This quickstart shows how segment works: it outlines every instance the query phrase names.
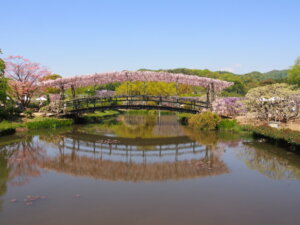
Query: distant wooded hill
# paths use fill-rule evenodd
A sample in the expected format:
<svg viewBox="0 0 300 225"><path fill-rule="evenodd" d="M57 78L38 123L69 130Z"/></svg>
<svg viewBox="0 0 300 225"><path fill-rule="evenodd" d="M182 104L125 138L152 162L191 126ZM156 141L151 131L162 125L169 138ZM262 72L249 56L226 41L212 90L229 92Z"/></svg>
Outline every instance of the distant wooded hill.
<svg viewBox="0 0 300 225"><path fill-rule="evenodd" d="M277 80L280 79L284 79L286 78L288 74L288 70L273 70L265 73L255 72L248 73L243 75L244 76L252 77L254 79L264 80L269 79L273 79Z"/></svg>
<svg viewBox="0 0 300 225"><path fill-rule="evenodd" d="M226 89L223 93L224 96L244 96L249 89L270 84L285 82L288 74L288 70L273 70L269 72L264 73L256 72L256 71L249 73L240 75L225 71L211 71L207 69L202 70L198 69L176 68L178 69L162 69L158 70L140 69L140 71L151 71L164 72L162 71L173 73L179 73L199 76L203 77L207 77L224 80L234 82L234 85Z"/></svg>

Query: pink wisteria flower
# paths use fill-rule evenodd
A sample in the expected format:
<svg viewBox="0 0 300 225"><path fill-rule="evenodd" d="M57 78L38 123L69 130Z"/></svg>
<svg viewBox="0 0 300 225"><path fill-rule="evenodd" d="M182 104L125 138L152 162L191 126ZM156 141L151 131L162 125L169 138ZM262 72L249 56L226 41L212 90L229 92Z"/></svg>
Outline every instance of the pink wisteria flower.
<svg viewBox="0 0 300 225"><path fill-rule="evenodd" d="M64 88L77 87L81 87L95 85L99 85L111 83L116 82L137 81L141 81L145 82L150 81L158 81L170 83L172 82L180 84L195 86L201 86L207 88L213 84L215 91L219 92L234 84L230 82L209 78L190 75L180 74L176 74L164 72L142 71L123 71L121 72L114 72L89 75L70 77L53 80L42 82L41 81L40 85L46 87L59 87L64 86Z"/></svg>
<svg viewBox="0 0 300 225"><path fill-rule="evenodd" d="M235 97L229 97L225 98L220 98L216 100L212 103L213 111L217 113L219 115L229 117L233 117L238 116L246 112L246 108L244 104L241 102L241 98Z"/></svg>

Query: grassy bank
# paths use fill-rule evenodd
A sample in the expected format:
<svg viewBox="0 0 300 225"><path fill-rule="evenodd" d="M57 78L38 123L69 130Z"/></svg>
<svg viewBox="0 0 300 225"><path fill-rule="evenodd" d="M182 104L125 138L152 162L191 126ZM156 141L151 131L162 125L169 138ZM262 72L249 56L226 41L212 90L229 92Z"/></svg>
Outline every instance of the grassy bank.
<svg viewBox="0 0 300 225"><path fill-rule="evenodd" d="M67 126L69 126L73 124L73 120L71 119L67 119L49 118L36 118L26 123L26 127L29 129L52 129Z"/></svg>
<svg viewBox="0 0 300 225"><path fill-rule="evenodd" d="M125 113L129 115L174 115L175 113L170 111L156 110L126 110Z"/></svg>
<svg viewBox="0 0 300 225"><path fill-rule="evenodd" d="M6 121L2 121L0 124L0 136L9 135L14 134L16 132L16 128L22 126L18 123L14 123Z"/></svg>
<svg viewBox="0 0 300 225"><path fill-rule="evenodd" d="M244 129L249 131L252 132L253 136L256 138L264 138L268 140L268 141L282 146L289 147L290 147L291 150L295 150L299 151L300 149L300 132L291 130L289 129L283 129L273 128L265 125L263 126L251 126L247 125L249 126L244 126Z"/></svg>
<svg viewBox="0 0 300 225"><path fill-rule="evenodd" d="M121 113L118 111L106 111L102 112L88 113L83 115L79 118L76 118L76 123L97 123L102 122L102 120L106 118L115 116Z"/></svg>

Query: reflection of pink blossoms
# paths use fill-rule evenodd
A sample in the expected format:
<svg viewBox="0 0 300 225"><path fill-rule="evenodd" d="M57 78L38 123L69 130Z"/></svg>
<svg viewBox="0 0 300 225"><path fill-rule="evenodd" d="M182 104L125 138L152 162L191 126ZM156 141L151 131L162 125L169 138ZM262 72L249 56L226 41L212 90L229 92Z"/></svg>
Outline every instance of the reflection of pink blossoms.
<svg viewBox="0 0 300 225"><path fill-rule="evenodd" d="M220 98L214 101L213 104L213 111L222 116L230 117L234 117L242 114L246 112L246 109L244 104L242 103L240 98L236 97L229 97L225 98Z"/></svg>

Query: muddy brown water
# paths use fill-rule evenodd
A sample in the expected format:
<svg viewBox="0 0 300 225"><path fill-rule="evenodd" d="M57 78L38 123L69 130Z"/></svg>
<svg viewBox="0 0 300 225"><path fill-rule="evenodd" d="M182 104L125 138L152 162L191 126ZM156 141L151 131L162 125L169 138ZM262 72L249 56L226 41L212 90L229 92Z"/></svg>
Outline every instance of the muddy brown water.
<svg viewBox="0 0 300 225"><path fill-rule="evenodd" d="M184 224L261 225L300 225L300 156L259 140L252 140L249 136L228 132L200 132L178 125L175 115L121 115L115 120L110 120L102 124L84 125L50 131L39 131L35 133L22 133L0 138L0 225L60 225L105 224L110 225L161 224L180 225Z"/></svg>

